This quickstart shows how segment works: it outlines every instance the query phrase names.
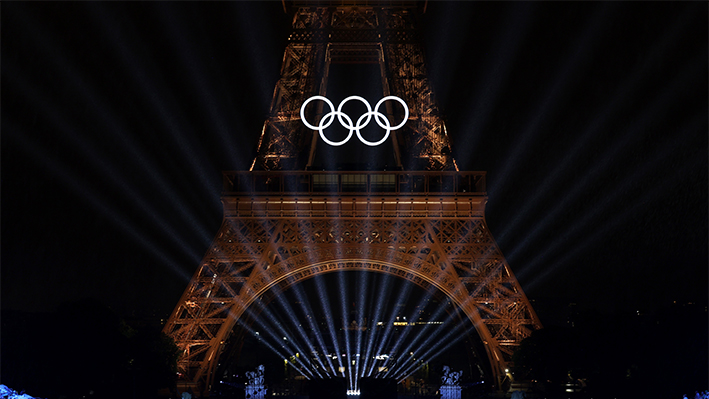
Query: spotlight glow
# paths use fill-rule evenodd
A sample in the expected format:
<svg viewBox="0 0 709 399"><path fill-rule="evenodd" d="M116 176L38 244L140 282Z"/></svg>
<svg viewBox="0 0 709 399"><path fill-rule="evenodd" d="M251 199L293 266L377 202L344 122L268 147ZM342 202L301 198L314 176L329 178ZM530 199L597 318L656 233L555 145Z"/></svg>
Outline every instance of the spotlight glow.
<svg viewBox="0 0 709 399"><path fill-rule="evenodd" d="M400 379L404 375L409 374L458 343L466 326L473 328L449 300L433 301L433 290L421 296L412 291L415 285L407 281L398 281L394 276L368 272L336 272L331 274L314 276L309 284L314 290L296 284L281 293L272 296L269 304L256 304L265 308L258 317L250 312L258 326L259 336L267 343L266 347L301 368L301 373L309 378L345 377L348 391L353 394L360 391L359 379L365 377ZM336 309L331 309L328 300L334 293L337 300ZM317 331L328 328L330 340ZM308 317L315 314L321 314L317 319ZM300 352L300 358L291 356Z"/></svg>

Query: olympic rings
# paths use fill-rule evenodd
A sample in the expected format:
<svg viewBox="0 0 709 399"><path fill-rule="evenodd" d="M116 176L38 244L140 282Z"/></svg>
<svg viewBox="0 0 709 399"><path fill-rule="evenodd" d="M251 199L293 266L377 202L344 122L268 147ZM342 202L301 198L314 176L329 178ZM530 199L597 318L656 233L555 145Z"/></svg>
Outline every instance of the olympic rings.
<svg viewBox="0 0 709 399"><path fill-rule="evenodd" d="M377 146L386 141L389 136L391 131L403 127L409 117L409 110L407 105L401 98L394 96L387 96L381 99L376 105L373 111L368 101L359 96L351 96L344 99L338 106L336 111L331 101L323 96L317 95L309 98L302 104L300 111L301 120L305 126L318 132L323 141L332 146L340 146L348 142L355 131L360 141L369 146ZM405 111L405 115L401 123L392 127L385 115L379 112L379 108L384 102L390 100L394 100L403 105ZM329 106L331 111L324 115L317 126L310 124L306 119L304 113L305 108L310 102L316 100L320 100L325 102ZM342 112L342 108L349 100L357 100L363 103L367 107L367 112L361 115L357 120L356 125L352 125L352 119L346 114ZM369 124L373 115L376 124L387 131L381 140L375 142L369 141L362 137L360 130ZM323 130L329 127L335 121L335 115L343 127L349 129L349 133L345 139L341 141L332 141L326 138Z"/></svg>

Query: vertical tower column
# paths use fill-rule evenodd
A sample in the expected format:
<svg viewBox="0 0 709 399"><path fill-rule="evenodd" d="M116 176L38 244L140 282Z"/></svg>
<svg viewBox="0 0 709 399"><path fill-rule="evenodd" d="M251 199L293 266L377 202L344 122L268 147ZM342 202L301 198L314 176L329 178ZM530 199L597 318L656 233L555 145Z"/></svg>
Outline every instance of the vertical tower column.
<svg viewBox="0 0 709 399"><path fill-rule="evenodd" d="M293 29L283 59L280 78L274 91L270 114L263 128L252 170L304 170L310 168L318 138L300 122L299 106L309 97L317 94L327 96L328 69L332 63L361 63L379 64L382 78L383 96L394 95L403 99L409 106L410 115L408 123L393 134L395 158L399 169L410 170L457 170L450 149L450 142L426 75L425 57L415 33L415 7L392 7L376 6L366 7L343 6L339 7L300 7L294 12Z"/></svg>
<svg viewBox="0 0 709 399"><path fill-rule="evenodd" d="M483 210L487 201L484 172L459 172L452 157L448 136L426 76L425 55L414 33L416 3L394 7L387 2L374 6L299 7L294 11L293 26L274 93L269 117L264 124L251 172L225 172L223 193L224 223L163 330L175 340L181 352L178 364L182 386L208 392L214 380L220 356L234 327L251 304L271 288L290 286L312 276L336 270L364 270L391 274L425 287L432 286L447 295L467 315L485 346L496 385L501 388L515 348L541 324L485 223ZM394 95L408 103L410 117L405 125L391 134L397 171L309 172L320 137L300 121L300 107L311 95L327 95L330 67L335 64L378 64L383 96ZM323 108L308 111L322 118ZM393 114L392 108L381 112Z"/></svg>

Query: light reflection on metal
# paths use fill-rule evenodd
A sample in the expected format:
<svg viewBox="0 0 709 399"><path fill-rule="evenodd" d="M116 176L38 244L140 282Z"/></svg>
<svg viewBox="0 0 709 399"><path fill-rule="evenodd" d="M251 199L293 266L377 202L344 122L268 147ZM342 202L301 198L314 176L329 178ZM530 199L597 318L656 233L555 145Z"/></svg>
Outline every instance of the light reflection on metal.
<svg viewBox="0 0 709 399"><path fill-rule="evenodd" d="M484 344L498 386L517 346L541 324L485 223L484 210L487 201L484 172L458 172L450 151L449 140L427 80L421 48L414 36L412 8L400 6L336 6L298 8L293 17L293 28L271 106L271 113L264 125L252 171L224 173L224 222L163 330L174 339L182 353L178 363L179 372L190 380L183 383L208 394L225 343L249 307L272 288L284 289L326 272L353 270L390 274L427 289L440 290L468 319ZM407 124L391 134L398 172L315 172L306 170L313 160L316 135L303 124L300 106L310 97L325 94L327 69L332 62L380 63L385 96L396 96L411 107ZM338 358L338 371L344 375L347 359Z"/></svg>
<svg viewBox="0 0 709 399"><path fill-rule="evenodd" d="M280 77L274 91L269 117L264 124L252 170L304 170L311 167L315 149L313 131L301 123L300 107L307 99L317 95L327 95L327 77L332 63L355 63L378 64L382 72L383 96L399 96L409 107L410 117L406 126L392 134L397 168L407 170L457 170L450 148L450 142L427 77L422 49L415 36L414 15L417 9L415 1L401 6L375 6L301 7L296 9L293 18L292 31L284 54Z"/></svg>
<svg viewBox="0 0 709 399"><path fill-rule="evenodd" d="M483 340L493 367L502 373L518 343L540 325L536 316L489 231L484 220L484 197L473 193L457 194L442 201L415 194L398 203L392 199L392 206L374 206L369 195L341 197L298 197L286 191L275 195L259 196L233 194L224 196L225 220L212 245L165 328L181 348L190 350L179 359L180 371L193 378L206 379L213 373L218 355L209 362L210 354L222 351L219 343L227 337L238 319L255 299L271 288L281 285L290 286L315 275L337 270L360 270L391 274L427 288L436 287L452 299L476 327ZM278 248L277 256L271 260L265 257L271 248ZM440 217L447 213L454 217Z"/></svg>

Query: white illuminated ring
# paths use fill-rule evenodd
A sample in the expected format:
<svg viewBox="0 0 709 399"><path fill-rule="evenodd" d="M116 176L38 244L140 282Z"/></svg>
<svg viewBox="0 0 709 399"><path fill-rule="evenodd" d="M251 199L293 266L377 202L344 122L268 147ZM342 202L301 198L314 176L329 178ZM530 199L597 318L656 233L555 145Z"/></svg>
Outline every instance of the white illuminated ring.
<svg viewBox="0 0 709 399"><path fill-rule="evenodd" d="M401 98L394 96L387 96L381 99L376 105L373 112L369 103L363 98L359 96L351 96L344 99L338 106L336 111L330 100L323 96L318 95L308 98L302 105L300 111L301 120L305 126L313 130L317 130L323 141L332 146L340 146L348 142L355 131L357 136L361 142L369 146L377 146L386 141L392 130L396 130L404 126L409 117L409 110L407 105ZM405 115L401 123L392 127L385 115L379 112L379 108L384 102L390 100L398 101L404 107ZM322 100L330 107L330 111L323 116L317 126L311 124L306 120L304 112L307 105L313 100ZM325 137L324 130L334 122L335 116L343 127L349 129L349 133L344 140L337 142L329 140ZM344 104L351 100L357 100L366 105L367 112L361 115L357 120L356 125L353 125L352 120L349 116L341 111ZM375 142L364 139L359 130L368 125L373 116L377 124L386 131L382 139Z"/></svg>

